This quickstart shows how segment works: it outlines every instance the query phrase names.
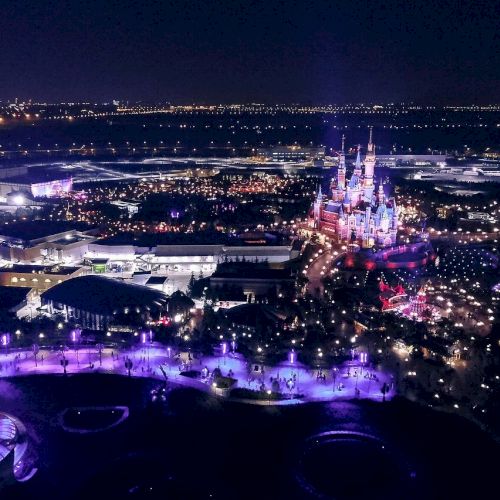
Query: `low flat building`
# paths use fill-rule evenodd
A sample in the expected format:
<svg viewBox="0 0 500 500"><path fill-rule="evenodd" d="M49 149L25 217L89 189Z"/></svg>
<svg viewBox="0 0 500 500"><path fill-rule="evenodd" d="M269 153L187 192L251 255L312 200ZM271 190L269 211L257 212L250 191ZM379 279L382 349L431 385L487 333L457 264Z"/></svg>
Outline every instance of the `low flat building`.
<svg viewBox="0 0 500 500"><path fill-rule="evenodd" d="M37 294L67 280L81 275L85 273L85 268L81 267L68 267L56 265L49 266L45 265L35 265L16 264L6 267L0 268L0 285L8 287L25 287L34 289Z"/></svg>
<svg viewBox="0 0 500 500"><path fill-rule="evenodd" d="M413 168L439 166L446 166L446 161L449 157L448 155L434 154L395 154L391 155L377 155L377 161L379 165L395 168L401 167L402 168Z"/></svg>
<svg viewBox="0 0 500 500"><path fill-rule="evenodd" d="M210 288L214 291L225 295L224 300L239 300L243 295L247 302L257 302L264 298L270 294L278 294L282 289L292 288L294 281L294 277L291 268L285 266L281 267L261 264L256 264L249 262L227 262L219 265L216 270L210 278Z"/></svg>
<svg viewBox="0 0 500 500"><path fill-rule="evenodd" d="M298 256L301 247L291 242L285 245L256 244L250 245L187 245L159 245L151 247L117 244L105 241L98 241L90 243L86 257L91 261L98 259L107 259L109 268L113 263L126 266L133 263L132 267L148 269L157 272L197 273L202 272L206 275L212 274L215 270L218 262L241 260L275 263L282 263Z"/></svg>
<svg viewBox="0 0 500 500"><path fill-rule="evenodd" d="M89 244L96 240L95 230L81 224L62 221L51 221L33 220L0 225L0 258L9 262L24 263L50 262L57 263L68 263L81 261L88 250Z"/></svg>
<svg viewBox="0 0 500 500"><path fill-rule="evenodd" d="M271 161L282 162L291 161L298 162L303 161L322 160L325 156L325 147L311 147L289 146L275 146L277 147L263 148L258 148L256 152L257 158L264 161Z"/></svg>
<svg viewBox="0 0 500 500"><path fill-rule="evenodd" d="M5 196L12 191L21 191L29 193L36 198L49 198L58 197L66 195L72 191L73 182L71 177L65 176L60 173L54 173L40 169L32 168L28 169L27 173L0 178L0 198Z"/></svg>

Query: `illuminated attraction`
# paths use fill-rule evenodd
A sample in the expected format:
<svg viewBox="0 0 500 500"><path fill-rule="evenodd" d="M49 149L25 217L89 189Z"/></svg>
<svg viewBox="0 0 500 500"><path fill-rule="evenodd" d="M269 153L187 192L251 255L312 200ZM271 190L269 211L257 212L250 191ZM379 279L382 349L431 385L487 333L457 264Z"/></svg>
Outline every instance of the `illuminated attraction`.
<svg viewBox="0 0 500 500"><path fill-rule="evenodd" d="M355 243L364 248L379 247L388 247L396 244L398 224L398 211L394 197L386 197L384 185L380 182L376 190L374 183L374 170L376 161L375 152L375 146L372 141L372 130L370 130L370 137L364 162L362 164L359 146L353 174L347 179L343 136L337 176L331 180L331 198L324 200L321 188L319 190L311 212L309 226L329 236L336 236L338 241Z"/></svg>

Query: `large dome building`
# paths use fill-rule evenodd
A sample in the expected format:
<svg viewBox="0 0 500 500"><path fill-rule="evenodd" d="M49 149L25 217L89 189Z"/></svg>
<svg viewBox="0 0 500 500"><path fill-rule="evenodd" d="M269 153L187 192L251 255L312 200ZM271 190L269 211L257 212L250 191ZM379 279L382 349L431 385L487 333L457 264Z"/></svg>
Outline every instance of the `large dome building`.
<svg viewBox="0 0 500 500"><path fill-rule="evenodd" d="M388 197L385 192L385 187L381 182L376 190L374 182L374 172L376 160L375 149L372 139L372 129L370 135L366 155L362 163L359 146L353 173L347 180L343 136L337 176L331 181L331 197L324 198L321 188L319 189L310 214L309 226L331 237L335 237L340 242L357 243L363 248L380 247L388 247L396 244L398 224L398 210L394 197Z"/></svg>
<svg viewBox="0 0 500 500"><path fill-rule="evenodd" d="M124 325L140 317L142 321L153 320L158 320L161 314L168 311L168 296L162 292L142 285L125 283L116 279L102 276L89 275L75 278L63 282L44 292L41 296L42 306L46 307L50 314L62 314L66 320L73 320L84 328L92 330L106 330L110 324L117 321Z"/></svg>

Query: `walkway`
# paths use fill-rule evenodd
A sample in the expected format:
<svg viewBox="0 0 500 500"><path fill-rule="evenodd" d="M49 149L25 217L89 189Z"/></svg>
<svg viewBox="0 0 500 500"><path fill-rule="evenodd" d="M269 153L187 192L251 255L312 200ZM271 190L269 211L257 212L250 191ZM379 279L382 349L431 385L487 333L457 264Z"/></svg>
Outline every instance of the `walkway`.
<svg viewBox="0 0 500 500"><path fill-rule="evenodd" d="M68 363L66 368L67 374L84 373L109 373L123 375L128 375L128 370L125 366L126 359L132 359L131 375L135 377L151 377L164 380L164 373L170 382L221 395L222 391L212 386L212 378L195 379L181 375L181 371L194 370L204 373L208 369L209 375L218 367L224 376L230 376L238 380L235 387L268 392L278 383L280 392L290 397L282 401L266 401L266 404L279 404L359 398L379 401L383 399L381 390L383 385L387 383L388 391L385 399L390 399L394 394L391 374L349 363L326 370L311 369L299 363L284 363L271 367L250 363L238 354L230 353L224 356L211 356L189 359L189 353L177 353L166 347L155 344L150 347L133 348L118 350L107 348L102 351L102 366L99 361L99 353L95 347L83 347L67 350L64 356ZM5 377L36 374L63 374L62 352L41 348L38 354L36 363L32 350L18 350L0 354L0 377ZM262 404L262 401L244 400L249 403ZM296 399L296 395L301 395L301 399Z"/></svg>

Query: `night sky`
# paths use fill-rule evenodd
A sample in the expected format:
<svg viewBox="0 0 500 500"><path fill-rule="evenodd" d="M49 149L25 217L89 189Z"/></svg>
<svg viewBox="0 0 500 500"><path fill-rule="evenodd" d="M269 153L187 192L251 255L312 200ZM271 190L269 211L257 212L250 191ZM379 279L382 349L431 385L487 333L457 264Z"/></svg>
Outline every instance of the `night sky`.
<svg viewBox="0 0 500 500"><path fill-rule="evenodd" d="M496 0L430 1L407 0L295 1L207 0L203 1L91 0L13 0L1 2L0 37L2 51L2 69L0 73L0 99L27 98L51 102L70 100L105 101L109 99L209 103L251 102L272 103L322 103L414 101L424 103L448 104L500 102L500 2Z"/></svg>

